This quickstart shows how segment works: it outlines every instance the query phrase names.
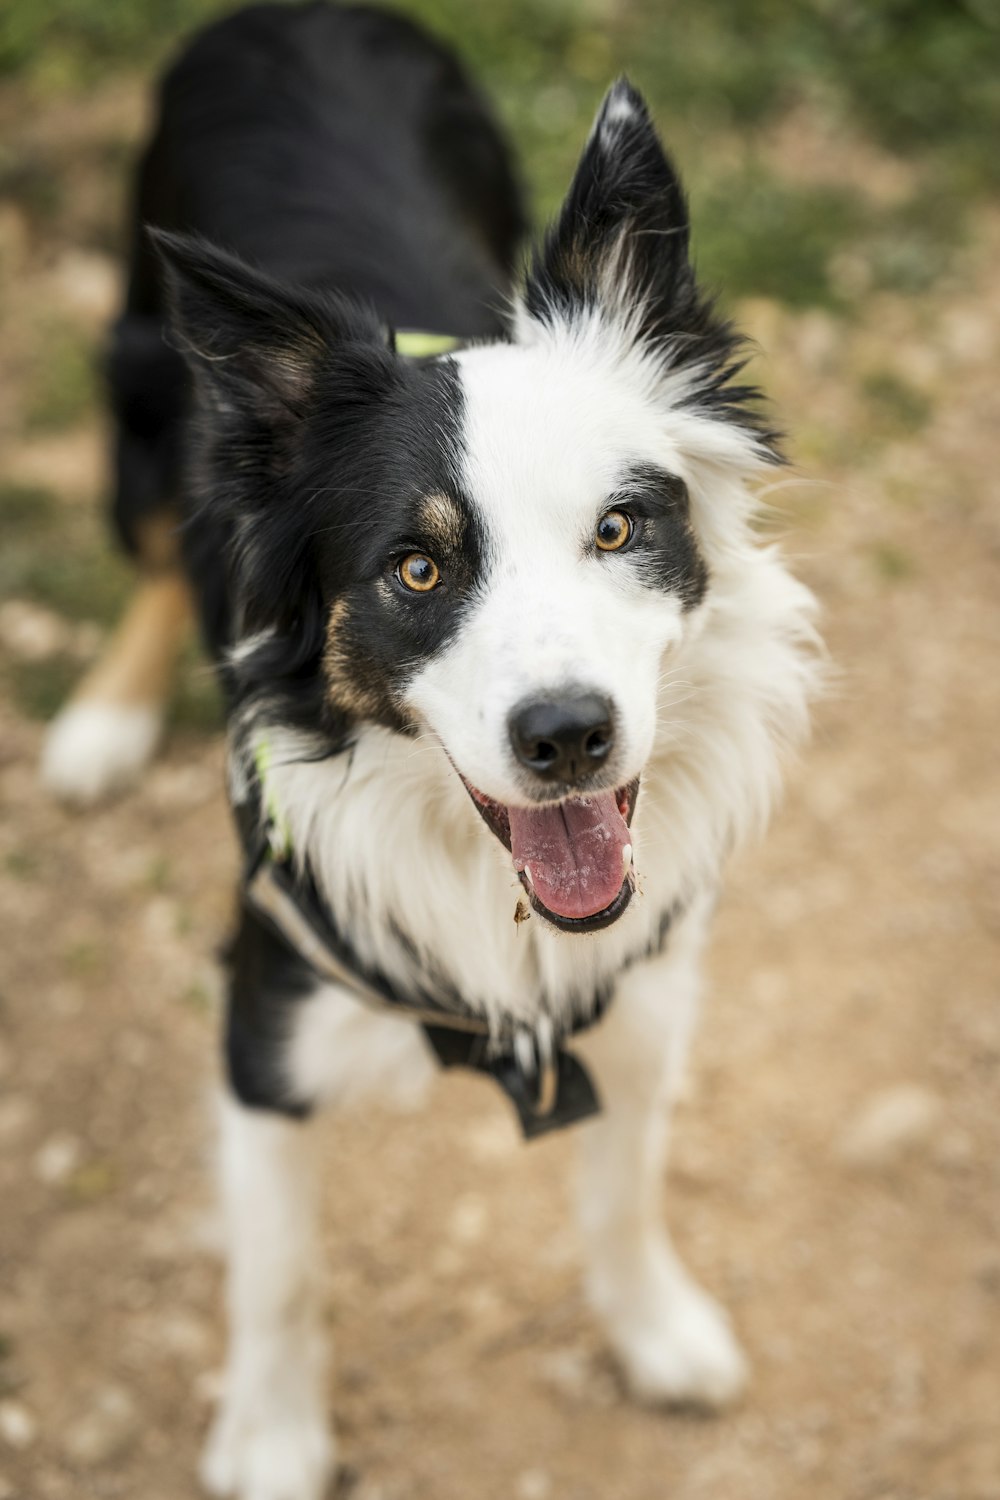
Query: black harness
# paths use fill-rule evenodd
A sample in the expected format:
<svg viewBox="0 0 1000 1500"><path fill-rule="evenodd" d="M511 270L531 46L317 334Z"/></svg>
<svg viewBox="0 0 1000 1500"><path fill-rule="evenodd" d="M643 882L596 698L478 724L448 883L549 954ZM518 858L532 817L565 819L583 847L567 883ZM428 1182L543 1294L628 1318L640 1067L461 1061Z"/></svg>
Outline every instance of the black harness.
<svg viewBox="0 0 1000 1500"><path fill-rule="evenodd" d="M568 1032L557 1035L550 1026L519 1027L513 1024L497 1035L485 1019L465 1007L444 1007L436 997L422 992L417 1000L401 994L385 974L364 964L334 922L309 871L298 872L290 859L276 857L265 834L247 869L243 898L256 917L264 922L322 979L342 987L368 1009L420 1025L442 1067L466 1067L493 1077L514 1104L525 1137L529 1139L597 1114L600 1105L592 1079L580 1060L564 1047L568 1037L592 1026L604 1013L612 994L600 997L591 1014L575 1022Z"/></svg>

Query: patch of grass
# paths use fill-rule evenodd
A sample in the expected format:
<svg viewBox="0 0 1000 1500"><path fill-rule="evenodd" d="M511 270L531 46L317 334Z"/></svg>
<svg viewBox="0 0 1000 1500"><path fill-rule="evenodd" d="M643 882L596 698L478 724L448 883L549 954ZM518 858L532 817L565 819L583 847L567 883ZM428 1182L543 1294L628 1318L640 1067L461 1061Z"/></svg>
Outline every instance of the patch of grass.
<svg viewBox="0 0 1000 1500"><path fill-rule="evenodd" d="M811 305L842 306L844 299L830 273L835 252L856 239L866 218L867 209L860 197L846 190L829 188L797 189L760 170L718 183L703 197L696 198L693 205L694 247L699 270L709 283L723 286L727 297L764 294L797 308Z"/></svg>
<svg viewBox="0 0 1000 1500"><path fill-rule="evenodd" d="M924 292L947 270L955 250L964 243L966 235L966 203L957 185L935 170L924 175L913 194L903 202L873 218L864 251L871 263L873 286L908 294Z"/></svg>
<svg viewBox="0 0 1000 1500"><path fill-rule="evenodd" d="M30 880L39 872L40 862L36 853L26 849L12 849L4 856L4 868L7 874L18 880Z"/></svg>
<svg viewBox="0 0 1000 1500"><path fill-rule="evenodd" d="M108 548L76 546L58 550L50 545L23 552L15 580L5 579L6 568L0 563L0 585L5 582L9 588L72 619L95 621L106 626L111 625L120 615L133 583L132 574L127 563Z"/></svg>
<svg viewBox="0 0 1000 1500"><path fill-rule="evenodd" d="M223 0L159 0L156 5L136 5L133 0L57 0L43 8L24 0L5 0L0 27L0 73L38 72L57 83L67 80L83 81L92 77L98 66L135 60L161 51L176 37L207 19L212 14L232 7Z"/></svg>
<svg viewBox="0 0 1000 1500"><path fill-rule="evenodd" d="M861 391L878 426L891 435L905 435L920 431L930 418L933 408L929 398L917 388L893 371L885 369L869 372L861 381Z"/></svg>
<svg viewBox="0 0 1000 1500"><path fill-rule="evenodd" d="M68 325L48 322L39 330L34 363L29 376L25 404L25 426L29 432L48 432L61 430L80 422L94 410L99 392L99 382L94 350L90 339Z"/></svg>
<svg viewBox="0 0 1000 1500"><path fill-rule="evenodd" d="M874 204L858 190L831 186L804 187L787 182L760 164L715 180L702 192L693 194L694 247L699 269L709 282L721 285L727 296L766 295L793 307L822 306L843 312L857 306L873 288L911 294L926 290L947 268L964 235L963 206L945 189L920 183L912 198L889 208Z"/></svg>
<svg viewBox="0 0 1000 1500"><path fill-rule="evenodd" d="M8 664L4 674L6 688L17 708L29 718L43 722L49 721L63 704L80 674L79 664L73 663L64 657L57 656L42 661L32 662L19 661Z"/></svg>
<svg viewBox="0 0 1000 1500"><path fill-rule="evenodd" d="M992 0L842 0L837 5L810 5L813 40L827 39L830 49L818 65L872 134L892 149L944 157L959 171L970 189L1000 184L1000 158L995 148L1000 118L1000 11ZM816 25L820 11L826 12L821 23Z"/></svg>
<svg viewBox="0 0 1000 1500"><path fill-rule="evenodd" d="M96 516L88 509L64 506L52 492L41 488L9 484L0 487L0 599L19 596L75 620L89 620L108 627L118 618L133 582L130 564L119 555L98 527Z"/></svg>
<svg viewBox="0 0 1000 1500"><path fill-rule="evenodd" d="M157 855L150 862L145 873L143 883L149 890L159 893L163 893L169 888L172 875L172 869L170 861L164 855Z"/></svg>
<svg viewBox="0 0 1000 1500"><path fill-rule="evenodd" d="M92 940L85 940L70 945L63 954L63 961L68 972L74 977L82 979L95 977L102 971L106 962L106 954L102 945Z"/></svg>
<svg viewBox="0 0 1000 1500"><path fill-rule="evenodd" d="M15 200L35 219L44 225L49 225L57 216L65 201L64 185L58 174L52 171L51 165L27 149L15 149L12 144L0 144L0 196Z"/></svg>
<svg viewBox="0 0 1000 1500"><path fill-rule="evenodd" d="M52 492L42 488L9 484L0 487L0 599L15 596L23 597L74 620L89 620L108 627L118 618L133 582L133 571L128 561L118 554L97 524L97 517L88 509L64 506Z"/></svg>
<svg viewBox="0 0 1000 1500"><path fill-rule="evenodd" d="M871 559L878 574L887 581L893 583L905 581L913 575L915 568L911 555L894 543L882 542L874 546L871 551Z"/></svg>
<svg viewBox="0 0 1000 1500"><path fill-rule="evenodd" d="M130 567L99 534L92 513L63 506L51 492L39 488L8 485L0 488L0 599L19 596L75 620L89 620L107 626L116 620L128 595L132 578Z"/></svg>
<svg viewBox="0 0 1000 1500"><path fill-rule="evenodd" d="M205 656L195 645L185 653L177 690L171 707L170 722L176 728L203 734L217 733L223 724L222 699L213 669Z"/></svg>
<svg viewBox="0 0 1000 1500"><path fill-rule="evenodd" d="M80 1166L70 1177L66 1185L67 1195L77 1203L86 1204L98 1201L110 1195L118 1185L120 1178L118 1170L114 1163L108 1159L96 1158Z"/></svg>
<svg viewBox="0 0 1000 1500"><path fill-rule="evenodd" d="M180 994L180 1003L196 1014L203 1017L213 1014L215 1007L215 1001L207 986L199 981L195 981Z"/></svg>
<svg viewBox="0 0 1000 1500"><path fill-rule="evenodd" d="M544 91L553 89L567 140L576 140L594 101L594 90L623 69L634 73L666 120L691 121L695 132L754 128L795 103L817 99L894 150L944 156L960 166L970 185L1000 181L1000 157L993 147L1000 128L1000 16L994 0L700 0L622 0L613 7L570 0L396 0L400 8L457 46L498 97L525 145L543 121L533 110ZM232 7L231 0L161 0L154 6L119 0L5 0L0 15L0 74L36 77L53 89L92 81L114 66L138 65L153 70L186 33Z"/></svg>
<svg viewBox="0 0 1000 1500"><path fill-rule="evenodd" d="M694 189L699 258L706 275L734 292L778 297L794 306L850 307L872 287L919 293L948 266L968 201L1000 183L1000 66L1000 15L993 0L705 0L620 0L614 7L577 0L397 0L402 9L456 47L499 104L529 173L538 218L549 218L559 204L603 89L624 70L643 88ZM38 99L91 86L115 67L141 67L150 78L188 33L232 7L233 0L165 0L153 7L124 0L4 0L0 12L0 75L24 77ZM804 101L919 162L919 192L904 210L869 210L861 192L779 184L757 165L757 133L772 120ZM42 429L74 420L93 400L92 373L72 354L63 363L46 358L42 392L28 415ZM59 176L7 154L18 196L48 192ZM849 247L857 276L831 274L831 258ZM734 151L750 165L718 181L719 150L731 162ZM117 176L123 168L111 145L104 170ZM933 184L948 183L948 206Z"/></svg>
<svg viewBox="0 0 1000 1500"><path fill-rule="evenodd" d="M176 906L174 918L174 931L177 936L183 938L189 936L194 930L195 923L193 913L189 904L180 901Z"/></svg>
<svg viewBox="0 0 1000 1500"><path fill-rule="evenodd" d="M920 509L927 502L927 492L923 486L912 478L896 475L886 475L882 483L882 489L887 499L900 508L911 511Z"/></svg>
<svg viewBox="0 0 1000 1500"><path fill-rule="evenodd" d="M8 483L0 485L0 528L6 545L16 536L31 535L50 526L58 512L58 501L51 492L39 487Z"/></svg>

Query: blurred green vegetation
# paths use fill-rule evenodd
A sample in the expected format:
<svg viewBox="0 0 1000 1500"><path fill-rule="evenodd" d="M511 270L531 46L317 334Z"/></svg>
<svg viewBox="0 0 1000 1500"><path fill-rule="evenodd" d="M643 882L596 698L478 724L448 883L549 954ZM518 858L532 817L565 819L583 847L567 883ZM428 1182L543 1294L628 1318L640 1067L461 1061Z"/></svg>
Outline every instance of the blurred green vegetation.
<svg viewBox="0 0 1000 1500"><path fill-rule="evenodd" d="M874 545L870 553L871 561L878 576L883 580L890 583L902 583L912 578L915 570L914 560L910 554L896 544L886 541Z"/></svg>
<svg viewBox="0 0 1000 1500"><path fill-rule="evenodd" d="M4 541L0 553L0 599L19 596L53 609L72 620L93 620L108 627L116 620L128 596L133 578L129 564L109 548L88 507L79 513L63 504L49 491L32 486L0 485L0 525Z"/></svg>
<svg viewBox="0 0 1000 1500"><path fill-rule="evenodd" d="M862 396L883 436L905 436L917 432L925 426L932 414L932 403L923 392L892 370L880 369L870 372L861 382Z"/></svg>
<svg viewBox="0 0 1000 1500"><path fill-rule="evenodd" d="M731 295L760 293L790 302L844 308L875 286L919 292L947 267L969 203L1000 186L1000 9L998 0L397 0L397 5L453 42L488 86L522 150L539 218L555 210L600 96L612 77L625 69L645 91L692 188L697 254L704 273ZM115 70L154 72L187 31L233 6L228 0L4 0L0 15L0 78L16 78L37 97L91 88ZM870 197L863 181L839 185L785 180L760 145L767 127L802 105L905 158L914 177L909 197L888 206ZM835 272L837 251L858 244L869 268L857 286ZM0 162L0 178L17 183L17 160Z"/></svg>
<svg viewBox="0 0 1000 1500"><path fill-rule="evenodd" d="M426 21L460 48L518 120L569 127L616 71L630 69L664 112L699 118L702 126L754 126L800 100L825 95L851 119L859 116L876 137L899 150L940 150L996 183L1000 172L994 144L1000 117L1000 13L995 0L489 0L396 0L397 7ZM53 80L92 81L118 65L153 66L183 33L233 6L223 0L87 0L5 0L0 19L0 74L26 73ZM546 103L539 98L554 86L560 94Z"/></svg>
<svg viewBox="0 0 1000 1500"><path fill-rule="evenodd" d="M30 433L42 433L64 429L81 421L97 409L101 392L92 338L72 323L46 316L39 329L23 396L23 415L25 430Z"/></svg>

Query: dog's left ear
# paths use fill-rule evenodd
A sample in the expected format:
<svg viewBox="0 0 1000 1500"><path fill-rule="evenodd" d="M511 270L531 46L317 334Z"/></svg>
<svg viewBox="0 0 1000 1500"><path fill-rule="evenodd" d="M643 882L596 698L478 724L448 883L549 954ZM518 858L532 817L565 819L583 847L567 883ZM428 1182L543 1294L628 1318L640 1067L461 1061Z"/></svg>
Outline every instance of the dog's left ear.
<svg viewBox="0 0 1000 1500"><path fill-rule="evenodd" d="M560 214L531 265L523 299L528 314L543 321L570 316L582 306L605 306L627 312L635 332L664 333L668 322L680 331L701 305L689 256L689 221L686 199L677 174L661 144L642 96L623 78L614 85L604 99Z"/></svg>

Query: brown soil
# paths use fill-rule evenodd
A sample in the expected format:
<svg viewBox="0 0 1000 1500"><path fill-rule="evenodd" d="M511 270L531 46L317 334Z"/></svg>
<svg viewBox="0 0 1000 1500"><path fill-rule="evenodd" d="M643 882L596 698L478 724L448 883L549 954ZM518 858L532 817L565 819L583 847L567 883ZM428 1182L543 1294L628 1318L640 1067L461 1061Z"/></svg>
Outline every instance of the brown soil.
<svg viewBox="0 0 1000 1500"><path fill-rule="evenodd" d="M721 910L691 1088L679 1114L669 1196L672 1225L691 1266L729 1305L756 1367L743 1408L717 1420L639 1410L626 1401L581 1301L568 1203L573 1139L522 1146L504 1101L476 1079L442 1079L426 1115L338 1120L329 1133L330 1316L337 1347L334 1406L346 1468L339 1493L372 1500L1000 1500L1000 789L997 772L1000 539L999 227L987 221L951 284L918 303L877 301L862 325L755 304L746 313L769 353L766 368L808 479L775 490L776 526L822 599L837 678L769 840L736 867ZM221 1350L220 1270L212 1252L209 1177L218 982L213 955L229 921L236 856L221 792L220 744L178 732L141 790L101 813L78 817L52 806L36 785L40 726L9 705L0 720L0 1500L189 1497ZM37 636L9 629L6 654L41 651ZM45 472L46 441L17 461ZM68 482L65 504L96 505L92 478L84 500Z"/></svg>

